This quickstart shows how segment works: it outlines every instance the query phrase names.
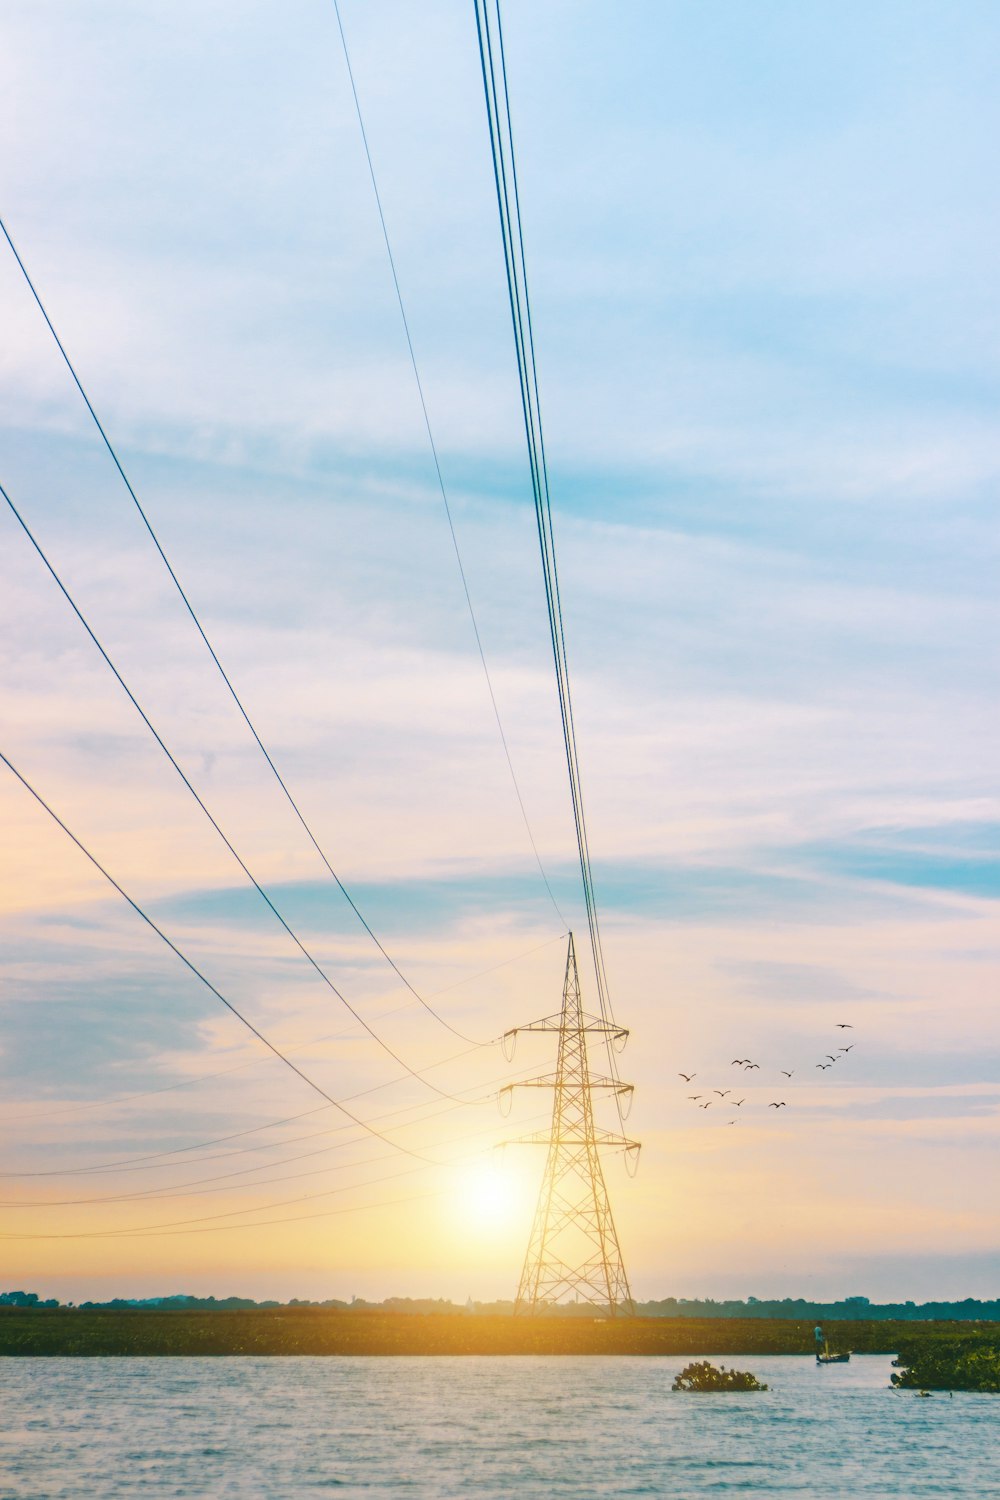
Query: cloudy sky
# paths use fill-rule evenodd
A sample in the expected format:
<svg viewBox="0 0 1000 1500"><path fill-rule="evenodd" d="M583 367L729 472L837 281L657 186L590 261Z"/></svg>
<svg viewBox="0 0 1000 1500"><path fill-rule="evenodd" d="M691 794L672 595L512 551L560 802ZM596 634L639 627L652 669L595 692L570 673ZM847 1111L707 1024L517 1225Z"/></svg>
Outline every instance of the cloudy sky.
<svg viewBox="0 0 1000 1500"><path fill-rule="evenodd" d="M637 1295L997 1296L1000 1285L998 526L997 8L987 3L506 2L504 18L566 620L597 889L615 1010L634 1033L621 1065L638 1086L629 1128L645 1147L635 1181L610 1159L608 1180ZM459 0L342 0L342 15L457 533L512 757L558 913L539 878L492 717L407 354L331 3L13 0L0 23L0 213L213 645L335 868L400 968L449 1025L476 1042L559 1007L567 925L583 930L471 7ZM543 1040L472 1050L416 1004L360 928L290 812L203 648L5 244L0 259L1 482L158 731L246 863L383 1046L364 1031L290 942L181 785L5 506L0 517L3 752L214 984L379 1135L360 1131L266 1053L115 895L2 765L0 888L4 1282L67 1297L183 1290L258 1295L511 1295L542 1160L492 1145L543 1123L544 1096L525 1092L504 1123L491 1096L501 1081L552 1066ZM733 1129L724 1105L699 1113L678 1073L725 1090L740 1056L761 1060ZM498 1219L489 1172L511 1198ZM855 1050L820 1073L846 1034Z"/></svg>

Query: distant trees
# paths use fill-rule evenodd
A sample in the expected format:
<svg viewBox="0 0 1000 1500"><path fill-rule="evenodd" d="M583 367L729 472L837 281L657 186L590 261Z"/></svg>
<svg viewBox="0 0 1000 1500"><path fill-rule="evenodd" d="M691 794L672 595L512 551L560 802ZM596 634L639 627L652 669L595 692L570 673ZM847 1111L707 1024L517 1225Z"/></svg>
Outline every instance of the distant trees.
<svg viewBox="0 0 1000 1500"><path fill-rule="evenodd" d="M873 1303L866 1297L857 1295L831 1302L817 1302L801 1298L763 1299L751 1296L745 1300L729 1300L670 1298L637 1304L639 1315L650 1317L805 1319L813 1321L916 1321L939 1320L964 1321L1000 1321L1000 1298L988 1301L969 1298L958 1301L945 1301L916 1304L912 1301L882 1304Z"/></svg>
<svg viewBox="0 0 1000 1500"><path fill-rule="evenodd" d="M926 1321L1000 1322L1000 1298L988 1302L972 1298L916 1304L912 1302L879 1304L857 1294L834 1302L815 1302L802 1298L729 1300L669 1298L636 1304L636 1311L642 1317L681 1319L778 1319L814 1322L849 1321L853 1322ZM355 1297L349 1301L333 1298L320 1301L293 1298L286 1303L235 1296L215 1297L174 1294L147 1298L115 1298L104 1301L87 1301L79 1305L86 1310L171 1309L199 1311L292 1308L310 1307L419 1315L446 1313L501 1316L513 1314L512 1301L454 1303L447 1299L390 1297L378 1303ZM0 1307L53 1308L61 1305L55 1297L43 1301L37 1293L18 1290L0 1293ZM564 1317L592 1318L597 1310L589 1301L546 1306L545 1313Z"/></svg>

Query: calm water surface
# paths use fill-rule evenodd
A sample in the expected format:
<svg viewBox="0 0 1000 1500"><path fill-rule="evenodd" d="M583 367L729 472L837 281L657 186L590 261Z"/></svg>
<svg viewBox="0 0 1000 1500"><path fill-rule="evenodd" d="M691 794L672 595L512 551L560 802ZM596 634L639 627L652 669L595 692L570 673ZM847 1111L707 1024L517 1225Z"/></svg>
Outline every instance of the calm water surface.
<svg viewBox="0 0 1000 1500"><path fill-rule="evenodd" d="M772 1386L767 1395L672 1395L670 1383L686 1358L374 1358L0 1359L0 1496L15 1497L217 1496L286 1498L328 1492L347 1496L463 1497L726 1496L900 1497L943 1496L1000 1497L1000 1397L938 1394L931 1400L889 1390L889 1357L867 1356L841 1367L818 1369L810 1358L782 1357L724 1360L748 1368Z"/></svg>

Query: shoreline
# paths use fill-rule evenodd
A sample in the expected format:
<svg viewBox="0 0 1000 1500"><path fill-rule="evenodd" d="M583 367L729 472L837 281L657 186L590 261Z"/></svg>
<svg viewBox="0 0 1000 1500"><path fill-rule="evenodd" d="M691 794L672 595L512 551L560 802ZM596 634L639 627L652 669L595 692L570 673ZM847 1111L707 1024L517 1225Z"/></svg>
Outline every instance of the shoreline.
<svg viewBox="0 0 1000 1500"><path fill-rule="evenodd" d="M807 1320L758 1319L526 1317L450 1314L358 1313L324 1309L208 1310L89 1310L63 1309L0 1309L0 1357L388 1356L523 1355L716 1356L811 1355L814 1349L813 1324ZM900 1344L923 1338L938 1340L985 1328L1000 1331L1000 1323L840 1321L828 1326L832 1346L859 1354L897 1354Z"/></svg>

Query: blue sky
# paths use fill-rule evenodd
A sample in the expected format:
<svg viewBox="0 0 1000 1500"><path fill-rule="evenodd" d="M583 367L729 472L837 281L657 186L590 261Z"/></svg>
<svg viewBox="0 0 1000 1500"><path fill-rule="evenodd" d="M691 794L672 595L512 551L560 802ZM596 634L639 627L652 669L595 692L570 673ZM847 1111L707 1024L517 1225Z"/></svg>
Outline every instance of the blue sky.
<svg viewBox="0 0 1000 1500"><path fill-rule="evenodd" d="M510 4L503 9L560 559L595 870L616 1004L637 1035L635 1131L647 1142L642 1177L613 1187L638 1287L651 1296L806 1291L996 1295L998 1039L997 522L997 10L986 4ZM535 871L497 740L426 443L330 6L34 4L10 5L2 24L0 209L177 568L268 741L355 890L426 992L503 963L488 979L445 991L451 1016L489 1034L558 1005L561 924ZM499 701L541 853L569 921L581 923L470 6L343 2L344 21L443 468ZM242 1040L8 784L2 787L3 1054L11 1165L204 1137L295 1108L298 1094L265 1068L102 1112L96 1103L245 1060ZM8 255L0 258L3 480L125 676L241 851L302 924L345 989L374 1016L405 1001L330 895L208 665ZM305 1039L334 1030L324 996L249 897L8 517L0 534L5 752L263 1025ZM676 1072L726 1070L733 1047L810 1056L847 1003L865 1029L853 1075L801 1085L797 1125L695 1130ZM189 1282L304 1295L323 1288L465 1294L468 1265L367 1263L362 1234L336 1253L300 1241L259 1264L235 1233L213 1262L186 1250ZM132 1273L123 1259L80 1267L74 1242L45 1249L47 1286L161 1285L163 1264ZM384 1057L355 1035L312 1058L331 1090L394 1084ZM410 1009L387 1019L386 1032L421 1065L443 1058L452 1040ZM735 1214L760 1257L733 1267L718 1227ZM476 1291L502 1293L514 1272L480 1247ZM819 1259L809 1212L838 1207L838 1233ZM889 1259L904 1224L916 1238L912 1276ZM451 1085L493 1076L478 1058Z"/></svg>

